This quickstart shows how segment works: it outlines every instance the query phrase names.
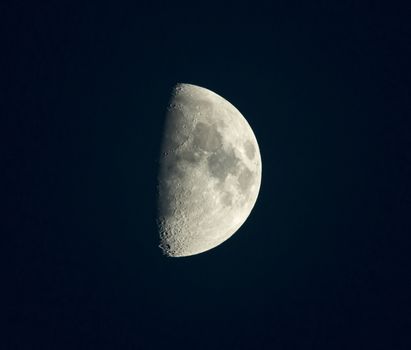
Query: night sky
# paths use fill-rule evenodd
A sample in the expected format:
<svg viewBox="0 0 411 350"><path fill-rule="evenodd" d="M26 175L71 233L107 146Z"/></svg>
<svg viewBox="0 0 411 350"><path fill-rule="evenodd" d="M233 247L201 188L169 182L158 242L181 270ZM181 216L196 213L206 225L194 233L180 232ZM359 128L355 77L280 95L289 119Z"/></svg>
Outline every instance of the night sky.
<svg viewBox="0 0 411 350"><path fill-rule="evenodd" d="M2 349L328 349L411 349L410 284L411 178L411 5L372 1L269 1L244 4L234 1L221 3L193 2L184 6L173 2L84 2L80 6L71 1L42 2L17 1L1 4L1 51L1 172L6 209L1 212L1 232L7 239L3 283L6 322L1 334ZM155 224L158 157L166 107L172 87L180 82L198 85L220 94L240 110L253 129L260 146L263 170L260 194L251 215L236 234L214 250L187 258L162 257Z"/></svg>

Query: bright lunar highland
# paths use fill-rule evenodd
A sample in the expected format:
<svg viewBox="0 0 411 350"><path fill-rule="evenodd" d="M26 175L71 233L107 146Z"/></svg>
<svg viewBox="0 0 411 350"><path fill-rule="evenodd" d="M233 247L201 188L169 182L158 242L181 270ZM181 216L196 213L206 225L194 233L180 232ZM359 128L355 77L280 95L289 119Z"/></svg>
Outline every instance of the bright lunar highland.
<svg viewBox="0 0 411 350"><path fill-rule="evenodd" d="M261 182L261 159L258 144L253 132L246 120L236 108L222 97L207 89L189 84L178 84L173 90L166 116L162 143L158 181L158 223L160 238L160 247L166 256L177 257L195 255L214 248L232 236L247 219L257 199Z"/></svg>

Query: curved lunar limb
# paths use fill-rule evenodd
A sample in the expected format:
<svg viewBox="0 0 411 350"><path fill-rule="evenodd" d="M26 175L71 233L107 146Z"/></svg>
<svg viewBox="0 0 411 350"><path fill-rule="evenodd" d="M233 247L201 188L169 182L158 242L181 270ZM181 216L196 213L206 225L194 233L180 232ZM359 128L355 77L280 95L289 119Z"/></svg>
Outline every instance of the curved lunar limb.
<svg viewBox="0 0 411 350"><path fill-rule="evenodd" d="M174 88L167 112L161 150L160 165L158 181L158 224L160 236L160 247L166 256L177 257L188 256L201 253L216 247L234 234L247 219L257 199L261 182L261 159L258 144L253 132L246 120L237 109L222 97L207 89L189 84L179 84Z"/></svg>

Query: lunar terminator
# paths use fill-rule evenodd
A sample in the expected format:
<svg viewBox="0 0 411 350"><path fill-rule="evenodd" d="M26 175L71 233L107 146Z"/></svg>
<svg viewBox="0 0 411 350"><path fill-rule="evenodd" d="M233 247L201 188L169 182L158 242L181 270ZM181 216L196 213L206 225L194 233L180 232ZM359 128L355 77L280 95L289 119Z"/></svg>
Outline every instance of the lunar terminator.
<svg viewBox="0 0 411 350"><path fill-rule="evenodd" d="M167 111L162 143L158 181L158 223L160 238L160 247L165 255L173 257L189 256L201 253L216 247L233 235L247 219L257 199L261 182L261 159L258 144L253 132L247 121L235 107L222 97L207 89L189 84L177 84L173 91Z"/></svg>

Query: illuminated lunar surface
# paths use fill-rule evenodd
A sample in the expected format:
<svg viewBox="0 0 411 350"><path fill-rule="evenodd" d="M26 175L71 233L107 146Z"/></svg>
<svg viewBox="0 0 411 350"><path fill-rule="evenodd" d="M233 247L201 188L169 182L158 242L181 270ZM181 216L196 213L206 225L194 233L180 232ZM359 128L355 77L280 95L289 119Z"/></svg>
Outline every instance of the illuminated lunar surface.
<svg viewBox="0 0 411 350"><path fill-rule="evenodd" d="M261 159L258 144L253 132L246 120L236 108L226 100L208 89L188 84L178 84L173 90L167 112L162 143L158 184L158 223L160 238L160 247L166 256L177 257L195 255L216 247L233 235L247 219L257 199L261 182Z"/></svg>

